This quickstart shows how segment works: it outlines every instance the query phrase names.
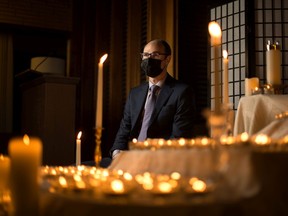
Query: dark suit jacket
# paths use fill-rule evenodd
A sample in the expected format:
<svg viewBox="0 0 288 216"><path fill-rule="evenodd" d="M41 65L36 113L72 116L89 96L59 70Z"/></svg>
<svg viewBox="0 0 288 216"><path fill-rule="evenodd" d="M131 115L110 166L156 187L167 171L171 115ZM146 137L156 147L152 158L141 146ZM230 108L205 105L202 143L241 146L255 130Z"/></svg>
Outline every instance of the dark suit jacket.
<svg viewBox="0 0 288 216"><path fill-rule="evenodd" d="M155 108L150 120L150 125L147 132L147 138L162 138L166 139L177 138L189 138L193 137L193 122L195 111L195 106L193 92L189 86L174 79L167 73L166 79L157 98ZM125 106L123 117L113 145L110 152L112 153L115 149L124 150L128 150L128 142L134 138L138 137L140 131L143 109L148 91L149 84L147 82L131 90Z"/></svg>

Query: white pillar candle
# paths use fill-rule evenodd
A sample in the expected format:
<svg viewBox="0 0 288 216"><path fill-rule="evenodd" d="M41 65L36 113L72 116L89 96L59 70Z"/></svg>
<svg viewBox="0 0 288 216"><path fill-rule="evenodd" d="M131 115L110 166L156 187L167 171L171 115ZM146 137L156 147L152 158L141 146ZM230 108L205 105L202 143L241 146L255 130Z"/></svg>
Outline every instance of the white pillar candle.
<svg viewBox="0 0 288 216"><path fill-rule="evenodd" d="M254 89L259 88L259 78L255 77L251 77L253 78L245 78L245 96L249 96L252 95L253 90L256 90Z"/></svg>
<svg viewBox="0 0 288 216"><path fill-rule="evenodd" d="M215 97L215 109L214 107L215 113L219 113L221 109L220 96L220 92L219 73L219 68L218 59L220 48L222 32L220 27L218 23L213 21L214 22L210 22L208 28L211 38L211 43L214 53L214 73Z"/></svg>
<svg viewBox="0 0 288 216"><path fill-rule="evenodd" d="M272 45L270 41L268 41L266 55L266 74L267 84L274 85L280 85L281 83L281 55L279 45L278 43L273 44Z"/></svg>
<svg viewBox="0 0 288 216"><path fill-rule="evenodd" d="M11 160L11 182L12 201L15 212L14 213L15 216L30 215L39 215L39 179L40 181L39 171L42 161L42 143L40 139L33 137L29 138L26 134L24 137L18 138L14 138L9 141L8 149Z"/></svg>
<svg viewBox="0 0 288 216"><path fill-rule="evenodd" d="M81 164L81 141L82 131L80 131L77 136L76 143L76 166L82 165Z"/></svg>
<svg viewBox="0 0 288 216"><path fill-rule="evenodd" d="M6 156L2 155L0 155L0 194L3 194L9 188L8 186L10 171L10 158Z"/></svg>
<svg viewBox="0 0 288 216"><path fill-rule="evenodd" d="M96 113L96 123L95 128L102 128L103 108L103 64L108 56L108 54L106 54L101 57L99 62L98 65L98 75L97 92L97 96Z"/></svg>
<svg viewBox="0 0 288 216"><path fill-rule="evenodd" d="M228 52L225 50L223 50L223 103L225 104L229 104L229 82L228 78L229 80L228 73L228 61L229 63L228 56Z"/></svg>

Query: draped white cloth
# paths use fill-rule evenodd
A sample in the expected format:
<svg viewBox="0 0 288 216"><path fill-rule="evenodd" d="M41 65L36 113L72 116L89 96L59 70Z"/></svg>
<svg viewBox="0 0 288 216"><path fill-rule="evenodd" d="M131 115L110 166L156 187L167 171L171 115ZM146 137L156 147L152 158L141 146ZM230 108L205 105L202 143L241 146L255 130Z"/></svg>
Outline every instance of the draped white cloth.
<svg viewBox="0 0 288 216"><path fill-rule="evenodd" d="M235 136L244 132L247 132L250 136L258 132L267 126L275 120L275 115L288 111L288 95L254 95L252 96L242 97L239 102L237 111L235 119L234 132L234 136Z"/></svg>

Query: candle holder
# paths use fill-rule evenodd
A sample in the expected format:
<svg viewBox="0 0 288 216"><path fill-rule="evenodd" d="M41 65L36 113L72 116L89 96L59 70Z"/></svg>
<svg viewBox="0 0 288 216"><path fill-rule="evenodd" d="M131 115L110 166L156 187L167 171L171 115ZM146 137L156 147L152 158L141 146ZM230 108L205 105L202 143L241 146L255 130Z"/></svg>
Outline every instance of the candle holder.
<svg viewBox="0 0 288 216"><path fill-rule="evenodd" d="M100 167L100 163L102 158L101 149L101 142L102 132L103 128L99 127L98 126L95 130L95 146L96 144L95 148L94 157L96 167Z"/></svg>
<svg viewBox="0 0 288 216"><path fill-rule="evenodd" d="M223 105L222 103L221 109L217 112L209 110L206 110L204 113L205 118L206 116L207 122L207 126L209 127L210 131L210 136L217 142L215 143L220 143L220 138L222 135L226 135L229 134L229 130L231 130L229 122L229 116L230 106L228 105Z"/></svg>

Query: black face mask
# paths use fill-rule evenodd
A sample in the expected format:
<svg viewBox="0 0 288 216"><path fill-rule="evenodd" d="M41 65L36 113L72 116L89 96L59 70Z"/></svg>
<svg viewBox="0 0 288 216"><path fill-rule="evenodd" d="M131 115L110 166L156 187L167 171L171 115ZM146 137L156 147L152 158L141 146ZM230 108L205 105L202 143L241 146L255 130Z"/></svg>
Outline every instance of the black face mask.
<svg viewBox="0 0 288 216"><path fill-rule="evenodd" d="M141 71L147 75L147 76L151 77L155 77L159 75L163 70L161 67L161 63L162 61L158 59L147 58L147 59L142 60L141 65Z"/></svg>

